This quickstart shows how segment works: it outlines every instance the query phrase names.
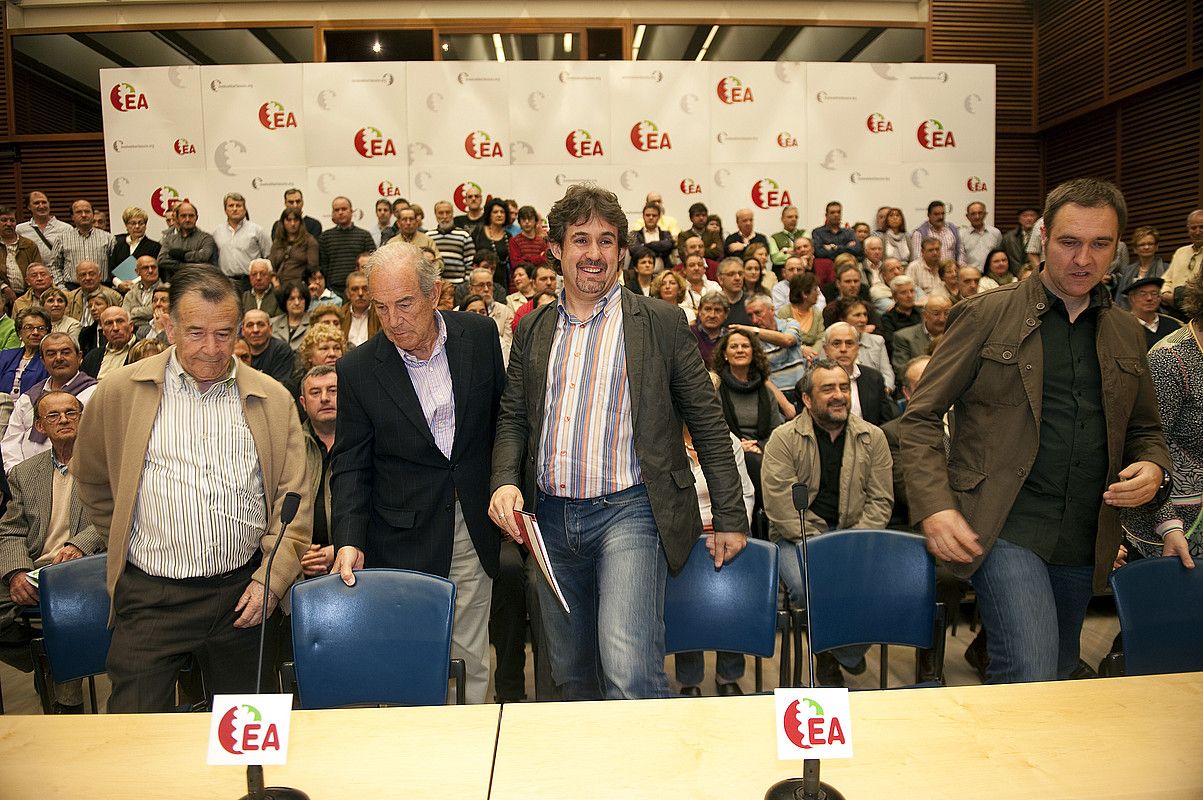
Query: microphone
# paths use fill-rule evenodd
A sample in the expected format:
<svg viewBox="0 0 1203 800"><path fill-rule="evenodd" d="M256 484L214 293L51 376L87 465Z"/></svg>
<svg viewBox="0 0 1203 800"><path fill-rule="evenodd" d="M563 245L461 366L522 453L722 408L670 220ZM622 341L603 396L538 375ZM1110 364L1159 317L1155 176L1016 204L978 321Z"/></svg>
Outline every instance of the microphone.
<svg viewBox="0 0 1203 800"><path fill-rule="evenodd" d="M803 777L785 779L774 784L765 795L765 800L845 800L844 796L830 785L820 781L820 760L806 758L803 762ZM815 688L816 660L811 638L811 605L807 540L804 514L809 505L809 493L807 484L799 482L792 485L792 501L799 518L801 537L802 566L806 625L806 643L809 667L809 688Z"/></svg>
<svg viewBox="0 0 1203 800"><path fill-rule="evenodd" d="M281 545L284 534L298 512L301 496L295 492L288 492L282 501L281 514L281 526L268 558L264 581L264 590L261 611L259 647L255 692L261 693L261 687L268 601L270 589L271 570L276 555ZM263 765L248 765L247 770L248 793L240 800L311 800L304 791L287 787L264 787Z"/></svg>

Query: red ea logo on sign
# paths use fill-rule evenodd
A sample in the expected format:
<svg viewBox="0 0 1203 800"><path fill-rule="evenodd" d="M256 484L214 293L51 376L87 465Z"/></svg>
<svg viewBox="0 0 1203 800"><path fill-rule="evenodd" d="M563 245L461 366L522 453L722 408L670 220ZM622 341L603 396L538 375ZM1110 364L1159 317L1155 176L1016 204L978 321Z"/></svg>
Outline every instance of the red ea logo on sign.
<svg viewBox="0 0 1203 800"><path fill-rule="evenodd" d="M502 150L500 143L493 141L488 133L484 131L478 130L469 133L465 139L464 144L465 150L470 157L474 159L502 158Z"/></svg>
<svg viewBox="0 0 1203 800"><path fill-rule="evenodd" d="M178 191L172 187L164 185L156 189L151 195L150 202L152 209L155 213L161 217L166 217L167 211L173 208L180 203L186 201L186 198L181 197Z"/></svg>
<svg viewBox="0 0 1203 800"><path fill-rule="evenodd" d="M138 109L149 109L148 103L145 94L141 93L131 84L122 82L114 85L109 95L110 101L114 108L122 113Z"/></svg>
<svg viewBox="0 0 1203 800"><path fill-rule="evenodd" d="M740 79L734 76L726 76L719 81L716 87L718 97L724 104L747 103L754 102L753 94L750 87L745 87Z"/></svg>
<svg viewBox="0 0 1203 800"><path fill-rule="evenodd" d="M174 151L179 155L192 155L196 154L196 150L195 145L191 144L187 139L180 138L174 141Z"/></svg>
<svg viewBox="0 0 1203 800"><path fill-rule="evenodd" d="M752 185L751 196L753 203L758 207L764 209L792 205L789 191L781 189L779 183L769 178L763 178Z"/></svg>
<svg viewBox="0 0 1203 800"><path fill-rule="evenodd" d="M395 144L391 138L387 138L379 129L370 126L359 129L356 133L354 139L354 146L357 152L361 157L368 158L387 156L396 156Z"/></svg>
<svg viewBox="0 0 1203 800"><path fill-rule="evenodd" d="M631 128L630 139L633 146L638 150L644 152L669 149L672 147L668 131L661 132L654 122L645 119L639 121Z"/></svg>
<svg viewBox="0 0 1203 800"><path fill-rule="evenodd" d="M916 133L919 144L926 149L931 149L956 146L953 131L945 129L942 123L934 119L928 119L920 124Z"/></svg>
<svg viewBox="0 0 1203 800"><path fill-rule="evenodd" d="M604 156L602 142L591 135L586 129L576 129L569 132L565 140L565 146L569 154L576 158L599 156Z"/></svg>
<svg viewBox="0 0 1203 800"><path fill-rule="evenodd" d="M253 706L244 704L231 707L221 718L218 728L218 740L222 748L228 753L238 755L246 753L280 750L279 732L275 723L262 724L262 716L258 709Z"/></svg>
<svg viewBox="0 0 1203 800"><path fill-rule="evenodd" d="M866 119L866 126L871 133L878 133L893 132L894 129L891 121L883 115L879 113L872 113Z"/></svg>
<svg viewBox="0 0 1203 800"><path fill-rule="evenodd" d="M298 127L294 112L288 112L281 103L273 100L265 102L259 109L258 118L261 125L266 129L273 130L284 128L293 128Z"/></svg>
<svg viewBox="0 0 1203 800"><path fill-rule="evenodd" d="M787 708L782 721L785 734L789 742L802 749L809 749L813 746L843 744L847 741L838 718L824 716L823 709L816 701L804 698L809 708L807 715L803 718L799 701L793 701Z"/></svg>

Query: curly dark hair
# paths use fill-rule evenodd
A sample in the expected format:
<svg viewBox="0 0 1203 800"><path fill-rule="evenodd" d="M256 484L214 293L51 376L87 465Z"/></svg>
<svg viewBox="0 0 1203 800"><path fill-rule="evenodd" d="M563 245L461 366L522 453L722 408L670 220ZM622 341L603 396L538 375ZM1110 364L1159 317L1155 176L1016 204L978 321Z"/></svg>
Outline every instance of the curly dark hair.
<svg viewBox="0 0 1203 800"><path fill-rule="evenodd" d="M563 246L568 226L575 224L582 224L595 216L615 227L619 244L625 248L628 238L628 220L615 193L594 185L574 184L567 191L564 196L553 205L547 216L549 240Z"/></svg>
<svg viewBox="0 0 1203 800"><path fill-rule="evenodd" d="M495 207L500 207L506 216L502 227L506 229L512 222L510 211L504 199L492 198L484 205L482 220L485 225L490 224L492 219L492 212Z"/></svg>
<svg viewBox="0 0 1203 800"><path fill-rule="evenodd" d="M726 357L726 350L730 340L734 336L740 336L748 340L752 345L752 363L749 372L749 378L754 377L753 373L767 379L771 370L766 356L760 343L758 335L741 330L728 330L719 340L714 347L711 366L714 372L721 374L729 366Z"/></svg>

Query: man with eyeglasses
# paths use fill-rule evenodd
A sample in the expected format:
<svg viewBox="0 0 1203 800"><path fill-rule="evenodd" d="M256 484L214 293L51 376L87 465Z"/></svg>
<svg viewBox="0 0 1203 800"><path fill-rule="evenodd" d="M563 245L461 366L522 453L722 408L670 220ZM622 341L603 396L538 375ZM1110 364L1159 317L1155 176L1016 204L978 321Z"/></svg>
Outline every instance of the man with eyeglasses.
<svg viewBox="0 0 1203 800"><path fill-rule="evenodd" d="M97 532L80 504L74 479L66 471L73 452L83 407L79 398L65 391L49 391L40 396L35 406L35 429L50 441L47 449L16 467L8 476L12 497L0 524L0 658L25 671L31 671L32 666L27 659L28 630L13 624L22 607L39 603L38 590L26 575L34 569L90 555L105 550L105 539ZM79 679L55 685L53 713L82 713L82 683Z"/></svg>
<svg viewBox="0 0 1203 800"><path fill-rule="evenodd" d="M1130 305L1130 311L1140 323L1144 334L1146 347L1150 349L1162 339L1181 327L1180 323L1168 316L1158 313L1161 302L1161 289L1164 283L1162 277L1147 277L1135 281L1124 290Z"/></svg>
<svg viewBox="0 0 1203 800"><path fill-rule="evenodd" d="M40 342L41 359L49 374L48 378L22 394L17 400L0 444L4 471L8 473L19 464L51 447L48 437L35 426L34 407L42 396L49 392L66 392L78 398L82 406L86 405L95 388L96 380L81 370L82 354L79 347L71 337L64 333L48 333Z"/></svg>
<svg viewBox="0 0 1203 800"><path fill-rule="evenodd" d="M475 237L480 228L485 224L483 205L483 193L479 188L468 188L463 195L466 206L466 213L454 217L455 226L463 229L470 235Z"/></svg>

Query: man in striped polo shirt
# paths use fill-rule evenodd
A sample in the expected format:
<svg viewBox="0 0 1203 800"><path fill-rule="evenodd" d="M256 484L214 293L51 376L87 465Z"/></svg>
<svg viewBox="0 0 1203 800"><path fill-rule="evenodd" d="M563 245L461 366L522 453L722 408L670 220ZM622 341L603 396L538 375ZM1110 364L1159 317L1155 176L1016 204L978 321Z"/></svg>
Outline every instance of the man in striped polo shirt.
<svg viewBox="0 0 1203 800"><path fill-rule="evenodd" d="M332 201L331 218L335 226L322 232L319 241L319 263L328 287L341 294L345 291L347 276L357 270L359 254L375 251L376 244L369 232L353 224L353 206L348 198L341 196Z"/></svg>
<svg viewBox="0 0 1203 800"><path fill-rule="evenodd" d="M682 423L688 424L711 495L714 531L706 539L716 570L745 547L748 522L728 430L695 341L680 309L626 290L617 281L627 239L627 218L614 194L599 187L575 185L548 214L550 250L562 264L565 286L558 299L526 315L515 334L494 449L490 514L514 539L521 540L512 512L525 508L536 511L551 562L571 613L567 613L545 581L539 580L541 615L555 680L564 700L667 697L663 605L667 572L681 569L703 528L689 458L684 448Z"/></svg>
<svg viewBox="0 0 1203 800"><path fill-rule="evenodd" d="M440 278L445 283L459 284L464 281L475 257L475 244L470 234L462 228L457 227L454 222L454 208L450 202L444 200L435 204L434 208L437 224L436 228L427 234L435 244L442 257L444 265Z"/></svg>

